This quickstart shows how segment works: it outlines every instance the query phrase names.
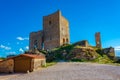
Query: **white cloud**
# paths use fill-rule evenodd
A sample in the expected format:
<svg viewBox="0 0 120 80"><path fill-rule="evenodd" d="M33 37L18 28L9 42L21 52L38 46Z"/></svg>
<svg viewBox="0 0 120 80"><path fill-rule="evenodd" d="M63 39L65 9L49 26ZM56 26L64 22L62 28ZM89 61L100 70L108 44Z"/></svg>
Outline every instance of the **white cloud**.
<svg viewBox="0 0 120 80"><path fill-rule="evenodd" d="M16 39L20 40L21 41L25 40L29 40L29 38L17 37Z"/></svg>
<svg viewBox="0 0 120 80"><path fill-rule="evenodd" d="M19 50L20 52L24 52L24 51L21 47Z"/></svg>
<svg viewBox="0 0 120 80"><path fill-rule="evenodd" d="M18 40L25 40L21 37L17 37Z"/></svg>
<svg viewBox="0 0 120 80"><path fill-rule="evenodd" d="M7 55L15 55L17 53L15 52L8 52Z"/></svg>
<svg viewBox="0 0 120 80"><path fill-rule="evenodd" d="M29 48L29 46L24 47L28 50Z"/></svg>
<svg viewBox="0 0 120 80"><path fill-rule="evenodd" d="M19 45L23 44L23 42L16 42L17 45Z"/></svg>
<svg viewBox="0 0 120 80"><path fill-rule="evenodd" d="M6 46L2 45L0 45L0 48L2 48L6 50L11 50L11 47Z"/></svg>
<svg viewBox="0 0 120 80"><path fill-rule="evenodd" d="M115 49L116 51L120 51L120 46L116 46Z"/></svg>

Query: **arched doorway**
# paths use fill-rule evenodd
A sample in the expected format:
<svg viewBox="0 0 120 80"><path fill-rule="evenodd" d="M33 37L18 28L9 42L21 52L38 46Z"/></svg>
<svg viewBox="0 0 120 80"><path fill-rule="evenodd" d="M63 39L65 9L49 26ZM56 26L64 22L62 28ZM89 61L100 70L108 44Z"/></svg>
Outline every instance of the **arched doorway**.
<svg viewBox="0 0 120 80"><path fill-rule="evenodd" d="M66 42L67 44L69 41L67 37Z"/></svg>
<svg viewBox="0 0 120 80"><path fill-rule="evenodd" d="M63 37L63 44L65 44L65 39Z"/></svg>

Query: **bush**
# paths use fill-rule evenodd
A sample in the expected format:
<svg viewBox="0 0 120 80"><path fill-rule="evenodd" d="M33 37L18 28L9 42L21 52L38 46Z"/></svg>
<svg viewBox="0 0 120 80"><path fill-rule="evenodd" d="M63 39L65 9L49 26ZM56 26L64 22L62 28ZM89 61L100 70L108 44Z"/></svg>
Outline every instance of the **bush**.
<svg viewBox="0 0 120 80"><path fill-rule="evenodd" d="M96 52L102 56L103 56L102 51L101 49L96 49Z"/></svg>

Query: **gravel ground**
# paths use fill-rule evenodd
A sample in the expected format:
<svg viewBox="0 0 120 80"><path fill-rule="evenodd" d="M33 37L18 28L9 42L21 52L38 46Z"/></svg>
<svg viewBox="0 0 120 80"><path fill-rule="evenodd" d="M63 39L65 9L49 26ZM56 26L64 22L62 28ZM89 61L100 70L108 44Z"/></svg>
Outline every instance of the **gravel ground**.
<svg viewBox="0 0 120 80"><path fill-rule="evenodd" d="M31 73L26 74L22 74L16 77L11 77L13 78L9 77L11 78L6 80L120 80L120 66L115 66L102 64L88 63L80 63L74 62L76 63L68 62L70 63L66 62L60 62L62 63L57 63L56 65L46 68L41 69ZM2 80L1 78L0 80Z"/></svg>
<svg viewBox="0 0 120 80"><path fill-rule="evenodd" d="M19 76L24 74L22 73L10 74L1 74L0 72L0 80L7 80L14 77L18 77Z"/></svg>

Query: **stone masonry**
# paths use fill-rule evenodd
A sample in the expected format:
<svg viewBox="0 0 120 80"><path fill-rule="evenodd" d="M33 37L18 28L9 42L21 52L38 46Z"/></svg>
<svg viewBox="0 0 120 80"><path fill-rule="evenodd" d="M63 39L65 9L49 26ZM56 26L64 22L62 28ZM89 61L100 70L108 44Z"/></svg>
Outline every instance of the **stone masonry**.
<svg viewBox="0 0 120 80"><path fill-rule="evenodd" d="M31 32L30 35L30 41L29 39L30 43L30 47L29 45L30 50L32 50L32 52L35 48L42 49L43 41L43 31L39 31L37 32Z"/></svg>
<svg viewBox="0 0 120 80"><path fill-rule="evenodd" d="M114 60L115 58L115 51L113 47L108 47L110 48L105 48L102 50L104 54L106 54L109 58Z"/></svg>
<svg viewBox="0 0 120 80"><path fill-rule="evenodd" d="M2 61L0 63L0 73L9 73L14 72L14 60L13 59L10 59Z"/></svg>
<svg viewBox="0 0 120 80"><path fill-rule="evenodd" d="M102 48L101 41L100 32L96 32L98 33L95 33L95 35L96 47L101 48Z"/></svg>
<svg viewBox="0 0 120 80"><path fill-rule="evenodd" d="M81 41L80 41L74 44L74 45L78 45L84 47L89 47L89 44L87 40L83 40Z"/></svg>
<svg viewBox="0 0 120 80"><path fill-rule="evenodd" d="M61 46L65 44L69 44L70 43L69 32L69 23L62 15L60 11L58 11L54 13L47 16L43 16L43 29L42 31L34 32L30 33L30 46L29 44L30 50L34 50L32 49L36 48L40 50L44 48L45 50L49 50L54 48L57 47Z"/></svg>

